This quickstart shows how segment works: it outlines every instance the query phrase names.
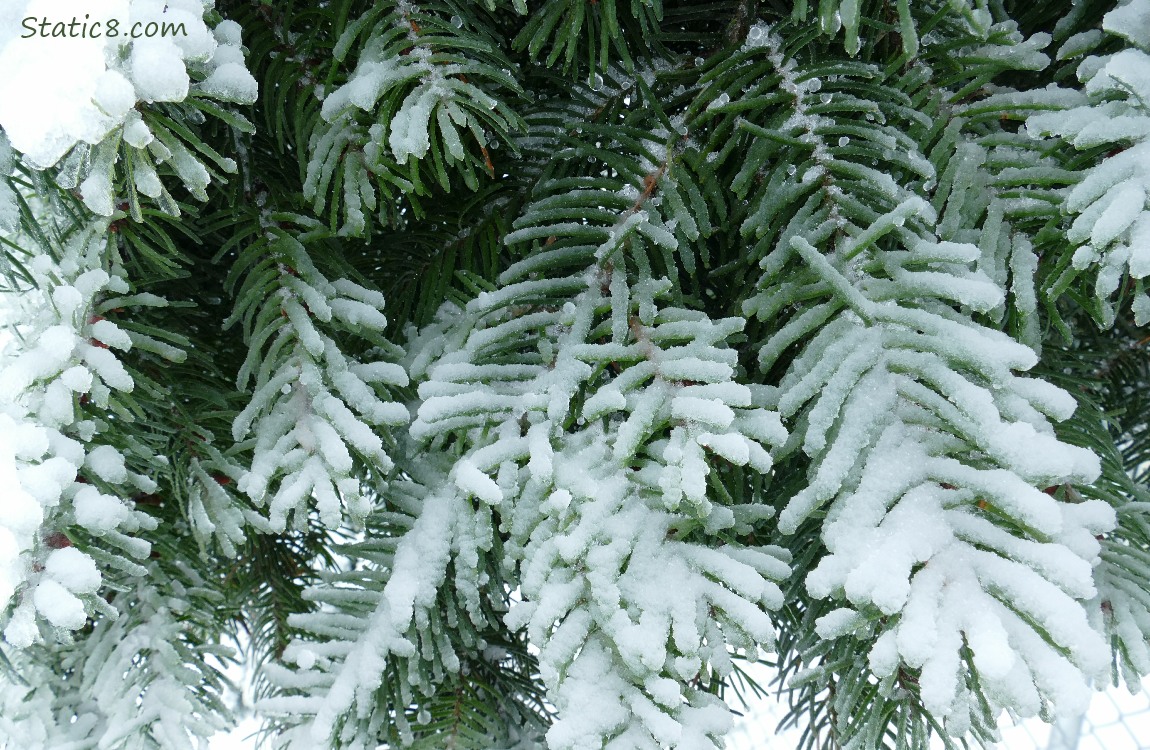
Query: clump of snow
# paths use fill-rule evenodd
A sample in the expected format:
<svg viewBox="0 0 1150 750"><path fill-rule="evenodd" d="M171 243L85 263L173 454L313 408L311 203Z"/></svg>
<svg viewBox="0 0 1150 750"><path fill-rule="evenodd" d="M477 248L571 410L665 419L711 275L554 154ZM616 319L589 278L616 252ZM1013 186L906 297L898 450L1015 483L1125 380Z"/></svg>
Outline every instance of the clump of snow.
<svg viewBox="0 0 1150 750"><path fill-rule="evenodd" d="M30 600L26 601L15 609L4 631L4 640L17 648L25 648L36 642L39 636L36 620L35 609Z"/></svg>
<svg viewBox="0 0 1150 750"><path fill-rule="evenodd" d="M235 21L225 20L212 31L217 46L211 60L215 66L204 81L197 86L198 90L219 100L245 104L253 103L257 99L258 85L254 78L245 66L241 43L241 27Z"/></svg>
<svg viewBox="0 0 1150 750"><path fill-rule="evenodd" d="M256 82L243 65L238 25L231 23L215 36L203 20L214 4L209 0L10 0L0 14L0 103L0 131L33 169L46 169L58 163L76 144L100 144L122 125L127 143L139 147L151 140L147 127L134 115L139 104L184 101L192 89L215 99L248 104L256 99ZM87 206L103 216L112 213L111 185L112 151L105 164L94 164L81 189ZM41 35L37 20L68 20L84 19L84 26L71 27L67 36L53 35L53 26L46 27L47 37ZM152 24L171 27L172 34L133 38L131 30L148 28ZM6 218L4 195L0 195L0 222ZM111 36L107 30L117 22L119 34ZM4 161L4 144L0 141L0 167Z"/></svg>
<svg viewBox="0 0 1150 750"><path fill-rule="evenodd" d="M181 101L188 95L189 81L186 65L177 47L169 40L146 39L135 41L130 56L130 77L135 86L137 99L144 102L165 101Z"/></svg>
<svg viewBox="0 0 1150 750"><path fill-rule="evenodd" d="M92 558L74 547L65 547L53 551L46 559L44 565L45 574L62 585L74 594L96 593L103 579Z"/></svg>
<svg viewBox="0 0 1150 750"><path fill-rule="evenodd" d="M85 460L85 466L101 479L107 482L115 484L124 482L128 478L123 455L112 446L102 445L91 450Z"/></svg>
<svg viewBox="0 0 1150 750"><path fill-rule="evenodd" d="M216 68L198 87L199 90L219 100L241 103L252 103L257 97L257 84L253 76L241 63L230 62Z"/></svg>
<svg viewBox="0 0 1150 750"><path fill-rule="evenodd" d="M398 163L405 164L409 157L422 158L428 151L430 144L428 128L432 111L438 101L447 91L435 85L430 85L415 90L406 97L400 109L392 120L389 144Z"/></svg>
<svg viewBox="0 0 1150 750"><path fill-rule="evenodd" d="M1123 37L1133 44L1145 48L1150 48L1150 0L1130 0L1122 5L1108 12L1103 19L1103 30Z"/></svg>
<svg viewBox="0 0 1150 750"><path fill-rule="evenodd" d="M127 509L119 498L101 493L92 486L84 486L73 498L74 513L76 522L94 534L100 535L112 530L118 526L125 518Z"/></svg>
<svg viewBox="0 0 1150 750"><path fill-rule="evenodd" d="M54 580L41 580L33 592L33 601L38 612L54 626L72 630L76 630L84 626L87 616L82 602L61 584Z"/></svg>

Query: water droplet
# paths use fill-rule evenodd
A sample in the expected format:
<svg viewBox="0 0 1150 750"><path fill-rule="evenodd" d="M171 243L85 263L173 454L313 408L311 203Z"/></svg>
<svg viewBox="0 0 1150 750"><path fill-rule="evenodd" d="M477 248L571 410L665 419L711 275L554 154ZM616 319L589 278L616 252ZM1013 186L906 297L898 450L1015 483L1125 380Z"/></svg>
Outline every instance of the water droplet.
<svg viewBox="0 0 1150 750"><path fill-rule="evenodd" d="M604 79L600 74L596 73L594 76L591 88L596 91L602 89L604 84Z"/></svg>
<svg viewBox="0 0 1150 750"><path fill-rule="evenodd" d="M462 28L463 24L463 20L460 16L456 15L451 17L450 21L454 27L458 28Z"/></svg>
<svg viewBox="0 0 1150 750"><path fill-rule="evenodd" d="M430 723L432 717L430 713L427 708L422 708L419 712L417 716L417 722L422 725Z"/></svg>
<svg viewBox="0 0 1150 750"><path fill-rule="evenodd" d="M285 384L280 388L282 395L287 395L291 393L292 388L290 384Z"/></svg>
<svg viewBox="0 0 1150 750"><path fill-rule="evenodd" d="M792 164L787 166L787 174L792 176L796 174L798 168Z"/></svg>
<svg viewBox="0 0 1150 750"><path fill-rule="evenodd" d="M829 93L824 93L820 95L820 99L823 104L828 104L833 100L833 95Z"/></svg>
<svg viewBox="0 0 1150 750"><path fill-rule="evenodd" d="M701 67L705 62L704 58L702 57L697 57L694 59L694 63L696 67Z"/></svg>
<svg viewBox="0 0 1150 750"><path fill-rule="evenodd" d="M761 41L765 35L765 30L761 25L757 24L750 28L748 34L748 41L754 43Z"/></svg>
<svg viewBox="0 0 1150 750"><path fill-rule="evenodd" d="M838 144L840 147L844 147L849 144L850 138L846 136L843 136L838 139Z"/></svg>
<svg viewBox="0 0 1150 750"><path fill-rule="evenodd" d="M806 89L811 92L816 92L820 90L822 85L820 80L818 77L809 79L806 83Z"/></svg>
<svg viewBox="0 0 1150 750"><path fill-rule="evenodd" d="M724 92L716 99L716 106L723 106L729 103L730 99L729 95Z"/></svg>

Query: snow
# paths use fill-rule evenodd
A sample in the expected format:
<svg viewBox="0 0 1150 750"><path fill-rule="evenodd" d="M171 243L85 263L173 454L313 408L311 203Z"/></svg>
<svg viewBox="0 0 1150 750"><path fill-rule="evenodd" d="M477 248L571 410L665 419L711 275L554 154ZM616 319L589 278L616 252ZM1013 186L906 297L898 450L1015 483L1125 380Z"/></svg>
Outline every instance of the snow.
<svg viewBox="0 0 1150 750"><path fill-rule="evenodd" d="M817 619L815 623L815 630L820 637L828 640L844 636L852 632L862 623L862 619L858 612L849 608L839 608Z"/></svg>
<svg viewBox="0 0 1150 750"><path fill-rule="evenodd" d="M96 214L107 216L112 214L114 206L113 185L109 173L102 170L94 170L80 184L80 193L86 207Z"/></svg>
<svg viewBox="0 0 1150 750"><path fill-rule="evenodd" d="M0 82L0 124L13 146L38 168L52 166L78 141L97 142L114 126L114 119L100 113L93 100L99 84L107 69L104 57L105 42L97 39L20 39L21 19L29 16L50 17L67 14L83 18L84 12L107 18L126 16L127 0L94 0L90 2L46 0L18 0L8 5L0 33L0 68L7 72Z"/></svg>
<svg viewBox="0 0 1150 750"><path fill-rule="evenodd" d="M769 42L770 26L761 22L757 22L748 29L747 36L744 44L744 48L755 48L767 46Z"/></svg>
<svg viewBox="0 0 1150 750"><path fill-rule="evenodd" d="M385 90L406 77L398 60L390 57L381 61L365 59L360 62L353 75L345 85L325 97L321 110L322 117L331 122L344 107L350 104L364 110L370 110Z"/></svg>
<svg viewBox="0 0 1150 750"><path fill-rule="evenodd" d="M699 444L708 448L732 464L740 466L747 464L750 459L751 445L742 435L735 433L716 435L705 433L697 438Z"/></svg>
<svg viewBox="0 0 1150 750"><path fill-rule="evenodd" d="M576 750L605 744L714 748L731 719L718 700L689 684L706 664L721 676L731 668L727 649L770 647L790 565L775 549L738 546L770 509L717 498L710 486L725 463L769 472L773 448L802 449L811 460L810 483L787 502L778 527L789 534L819 510L827 553L804 582L810 595L834 601L814 629L822 639L876 636L867 658L877 675L920 667L922 700L953 731L970 720L962 649L968 648L995 705L1033 714L1045 699L1072 711L1107 667L1105 644L1087 620L1084 603L1096 595L1092 572L1115 513L1100 502L1064 503L1042 487L1097 479L1099 459L1058 439L1050 422L1073 414L1074 396L1020 373L1038 361L1034 349L975 323L965 308L990 313L1004 302L1003 279L971 268L984 253L975 242L908 236L935 218L922 199L909 199L836 249L796 235L783 250L835 303L808 307L761 352L766 367L791 345L802 345L775 393L743 386L733 340L745 323L661 305L668 282L646 278L633 285L621 253L608 289L600 266L563 279L522 279L481 295L417 336L405 364L354 360L335 342L348 333L385 330L381 295L348 282L323 279L301 256L267 303L273 330L266 367L254 356L255 391L233 428L237 442L253 432L251 467L236 484L267 515L252 525L276 531L309 523L313 509L328 530L363 520L380 494L380 512L402 517L406 535L341 584L308 589L317 606L289 622L300 632L275 680L317 692L264 705L315 717L303 731L315 745L376 716L388 657L413 660L398 690L423 689L429 671L455 672L460 659L437 633L442 586L454 586L464 606L449 615L481 626L479 596L489 562L522 577L506 626L528 628L560 718L548 734L554 748ZM92 422L83 445L21 424L27 417L13 402L0 404L0 484L8 488L0 528L0 604L7 605L22 585L42 617L57 627L82 628L102 576L92 557L70 546L47 553L42 571L26 564L48 511L109 540L134 527L129 504L103 485L136 482L119 448L99 443ZM36 419L60 427L74 419L74 394L91 392L94 405L135 384L117 354L133 344L125 329L89 316L91 300L115 283L105 272L69 273L51 295L60 318L0 374L0 383L36 401ZM136 44L125 72L106 68L88 99L136 145L152 137L133 110L139 101L177 100L187 95L188 69L200 55L217 63L200 89L221 99L249 101L256 87L238 59L239 27L224 21L210 43ZM1113 263L1144 230L1147 192L1132 158L1111 165L1066 191L1087 262ZM404 426L409 412L384 387L408 385L408 369L416 380L415 453L391 488L361 488L354 470L364 462L380 477L392 471L385 425ZM390 123L393 154L401 161L427 153L429 115L444 91L420 84ZM392 73L368 62L324 103L324 118L348 106L372 108ZM632 226L668 250L677 246L655 199L605 229L612 253ZM209 489L192 504L193 524L208 534L240 528L215 477L198 469ZM10 643L31 643L36 625L31 607L20 605L5 631ZM1095 74L1140 82L1137 55L1116 55ZM86 202L109 212L107 172L80 183ZM1034 271L1033 248L1015 243L1009 272L1018 277ZM571 298L564 306L522 314L522 303L554 292ZM880 236L906 247L856 264L844 257L876 247ZM202 186L207 175L177 149L172 163ZM755 26L747 46L771 46L766 28ZM333 609L352 601L369 614L351 618ZM783 77L796 90L817 91L816 82ZM1016 303L1036 310L1033 289L1024 300L1016 287ZM363 582L379 572L379 590Z"/></svg>
<svg viewBox="0 0 1150 750"><path fill-rule="evenodd" d="M181 101L187 96L189 88L189 78L181 51L170 39L145 39L134 42L130 57L130 74L135 87L137 99L145 102L168 101Z"/></svg>
<svg viewBox="0 0 1150 750"><path fill-rule="evenodd" d="M105 534L120 525L127 518L127 509L120 499L100 492L92 486L83 486L76 494L72 500L76 522L96 535Z"/></svg>
<svg viewBox="0 0 1150 750"><path fill-rule="evenodd" d="M56 580L40 580L32 594L32 599L38 612L54 626L74 630L82 628L88 618L82 602Z"/></svg>
<svg viewBox="0 0 1150 750"><path fill-rule="evenodd" d="M90 330L93 337L97 340L109 346L117 348L125 351L131 349L132 343L129 334L110 321L100 319L91 324Z"/></svg>
<svg viewBox="0 0 1150 750"><path fill-rule="evenodd" d="M390 122L389 144L397 162L405 165L409 157L422 158L427 152L430 146L428 127L432 110L446 92L433 85L415 88L404 100L399 109Z"/></svg>
<svg viewBox="0 0 1150 750"><path fill-rule="evenodd" d="M94 593L99 589L102 577L92 558L74 547L65 547L51 551L45 560L44 567L45 574L62 585L69 591L75 594L87 594Z"/></svg>
<svg viewBox="0 0 1150 750"><path fill-rule="evenodd" d="M134 381L118 358L109 349L88 345L81 345L82 361L106 384L113 389L130 393L134 388Z"/></svg>
<svg viewBox="0 0 1150 750"><path fill-rule="evenodd" d="M166 4L148 0L9 0L0 14L0 92L0 131L33 169L45 169L58 163L78 144L115 143L108 140L121 127L127 143L141 149L152 138L138 118L137 107L148 103L184 101L190 93L189 65L207 76L198 87L200 93L226 102L252 103L256 96L256 82L244 67L236 23L232 23L214 38L203 20L213 4L207 0L174 0ZM111 188L115 151L99 149L80 185L85 204L99 215L112 215ZM83 28L69 29L70 36L29 35L23 19L82 20ZM154 23L177 26L185 33L135 38L130 33ZM176 164L177 172L187 181L196 173L190 166ZM143 166L145 195L159 195L147 178L148 166ZM0 221L5 220L7 199L0 194ZM119 22L119 35L110 37L110 24ZM4 159L4 147L0 143L0 167Z"/></svg>
<svg viewBox="0 0 1150 750"><path fill-rule="evenodd" d="M1130 0L1111 10L1103 18L1103 30L1125 38L1135 45L1150 49L1150 0Z"/></svg>
<svg viewBox="0 0 1150 750"><path fill-rule="evenodd" d="M1034 137L1060 136L1081 150L1107 144L1120 145L1096 165L1067 193L1064 206L1075 217L1067 237L1077 247L1073 256L1074 267L1081 270L1093 265L1100 267L1095 292L1100 299L1108 299L1119 286L1124 269L1137 279L1146 276L1150 254L1150 212L1146 206L1150 188L1150 120L1144 108L1150 92L1150 1L1132 0L1106 13L1102 25L1104 32L1121 37L1133 45L1112 54L1085 57L1076 70L1088 99L1065 103L1060 109L1030 116L1025 129ZM1097 45L1102 35L1096 31L1084 43L1083 50ZM1141 302L1135 316L1142 319Z"/></svg>
<svg viewBox="0 0 1150 750"><path fill-rule="evenodd" d="M246 104L250 104L256 100L258 92L258 86L256 80L241 62L227 62L214 69L207 79L198 85L198 89L218 100Z"/></svg>
<svg viewBox="0 0 1150 750"><path fill-rule="evenodd" d="M241 42L242 28L237 22L230 20L224 20L214 28L213 34L220 45L227 46L239 46Z"/></svg>
<svg viewBox="0 0 1150 750"><path fill-rule="evenodd" d="M1139 326L1143 326L1150 323L1150 296L1144 294L1136 296L1132 304L1132 308L1135 318L1135 324Z"/></svg>
<svg viewBox="0 0 1150 750"><path fill-rule="evenodd" d="M324 526L338 528L346 515L360 523L371 506L353 472L358 458L385 476L393 466L375 425L403 426L411 419L405 407L369 384L405 385L408 377L402 367L390 362L359 362L345 355L331 336L337 330L380 333L388 323L380 310L383 296L346 279L330 282L312 264L295 238L288 241L294 273L280 269L281 288L265 302L281 314L271 349L278 354L262 366L250 401L233 422L232 433L237 442L254 430L256 437L250 468L238 478L237 488L268 511L262 522L270 529L283 531L292 515L297 526L306 522L306 508L314 500Z"/></svg>
<svg viewBox="0 0 1150 750"><path fill-rule="evenodd" d="M94 102L100 110L114 120L120 121L126 117L136 102L135 92L131 82L117 71L108 71L98 79L93 97Z"/></svg>
<svg viewBox="0 0 1150 750"><path fill-rule="evenodd" d="M364 326L374 329L383 329L386 325L386 319L381 311L375 307L353 299L342 298L330 300L330 305L332 313L352 327Z"/></svg>
<svg viewBox="0 0 1150 750"><path fill-rule="evenodd" d="M85 460L85 466L89 469L98 477L106 482L117 484L125 482L127 478L124 458L120 452L111 446L101 445L90 450Z"/></svg>
<svg viewBox="0 0 1150 750"><path fill-rule="evenodd" d="M1090 243L1096 247L1105 247L1133 224L1146 202L1146 194L1141 185L1127 183L1114 192L1113 196L1108 202L1105 209L1093 224L1090 236Z"/></svg>
<svg viewBox="0 0 1150 750"><path fill-rule="evenodd" d="M700 423L713 429L722 430L730 426L735 417L735 412L725 404L717 399L708 399L679 395L672 398L672 416L676 418Z"/></svg>
<svg viewBox="0 0 1150 750"><path fill-rule="evenodd" d="M75 333L67 327L62 325L49 327L41 333L34 348L24 352L14 361L8 362L0 373L0 387L5 393L14 394L28 387L38 379L43 378L57 371L68 361L75 345Z"/></svg>
<svg viewBox="0 0 1150 750"><path fill-rule="evenodd" d="M499 489L499 485L493 482L490 477L482 472L468 461L461 461L455 468L455 484L462 490L482 500L490 505L498 505L503 499L503 493Z"/></svg>
<svg viewBox="0 0 1150 750"><path fill-rule="evenodd" d="M34 535L44 517L42 506L37 497L28 491L27 484L35 478L28 476L27 466L22 466L21 457L25 460L39 456L26 452L22 457L13 439L21 437L21 432L28 433L6 414L0 413L0 486L5 487L5 511L0 520L0 608L5 608L24 577L24 566L20 560L21 554L32 547ZM40 453L44 452L45 446L40 449Z"/></svg>
<svg viewBox="0 0 1150 750"><path fill-rule="evenodd" d="M14 609L10 620L4 630L4 639L10 644L18 648L26 648L39 640L39 634L35 620L35 610L31 601L26 601Z"/></svg>
<svg viewBox="0 0 1150 750"><path fill-rule="evenodd" d="M111 560L126 572L144 572L124 555L147 558L149 543L129 534L156 528L155 520L134 511L116 494L156 491L155 481L129 472L120 451L96 438L107 426L101 419L79 419L75 394L86 393L93 408L107 408L110 391L105 382L129 390L134 382L108 345L124 349L132 344L125 331L93 314L96 297L129 293L127 282L103 269L106 223L76 225L55 260L41 254L27 263L38 285L12 300L14 321L3 321L21 332L21 340L6 334L0 367L0 481L6 488L4 513L0 516L0 608L15 598L18 602L4 633L7 642L21 648L39 640L43 622L54 628L77 629L86 624L85 600L104 610L103 599L90 599L102 585L101 567ZM96 558L73 547L66 532L76 525L112 542ZM141 301L163 305L161 298L144 296Z"/></svg>

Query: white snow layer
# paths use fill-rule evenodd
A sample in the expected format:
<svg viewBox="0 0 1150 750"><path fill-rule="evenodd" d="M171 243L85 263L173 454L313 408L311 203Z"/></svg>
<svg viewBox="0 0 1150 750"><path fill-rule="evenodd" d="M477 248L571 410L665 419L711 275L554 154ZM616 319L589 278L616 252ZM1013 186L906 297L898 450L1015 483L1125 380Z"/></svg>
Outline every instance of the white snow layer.
<svg viewBox="0 0 1150 750"><path fill-rule="evenodd" d="M548 747L561 750L601 747L610 737L625 747L718 749L731 718L720 700L689 684L706 662L725 675L730 669L729 646L753 652L774 642L768 611L783 605L779 582L789 574L789 556L782 549L679 541L675 527L697 523L711 533L738 528L737 514L749 510L710 502L706 477L723 462L745 463L762 472L770 466L769 450L787 439L776 413L754 406L752 389L734 382L735 351L721 344L744 327L741 319L712 320L694 311L656 307L656 299L669 285L662 281L630 285L621 271L613 278L608 318L599 268L585 273L586 289L561 310L509 315L517 299L537 282L528 279L476 300L463 315L446 314L413 344L412 376L419 378L420 406L411 433L425 444L464 429L483 437L411 506L418 517L395 551L382 591L321 588L307 596L321 602L352 596L375 603L371 618L348 618L320 610L294 622L322 638L295 642L284 655L304 670L276 676L285 685L317 687L312 695L274 698L262 706L269 712L314 717L291 747L325 745L342 715L359 717L343 727L341 736L367 739L387 656L432 659L446 670L459 671L461 659L426 633L449 569L467 615L482 621L480 554L491 554L495 507L510 537L503 546L505 565L519 568L522 599L505 618L510 628L526 627L540 650L540 670L561 717L548 733ZM533 342L522 334L526 325L559 330L553 364L534 356L510 363L506 349ZM609 343L595 341L596 322L620 318ZM622 372L599 382L598 362L628 361ZM587 414L621 412L607 425ZM581 404L575 396L588 385L591 397ZM404 483L398 481L388 495L402 497ZM327 664L307 657L305 652L328 656ZM581 425L573 434L564 425L574 419Z"/></svg>
<svg viewBox="0 0 1150 750"><path fill-rule="evenodd" d="M100 480L106 486L125 485L135 490L153 491L155 483L129 470L123 452L110 445L100 444L92 421L78 421L76 404L80 395L97 408L107 407L114 393L133 390L133 378L109 346L127 350L132 342L123 329L93 313L99 298L129 291L126 282L100 268L107 235L105 222L99 221L74 235L58 265L41 255L27 265L44 291L31 291L23 301L28 310L7 324L20 330L24 340L11 340L0 354L0 487L4 487L4 509L0 516L0 611L16 599L16 606L3 634L6 642L22 648L40 639L38 618L57 628L78 629L87 621L85 598L91 599L101 585L101 573L91 556L73 547L63 531L75 524L96 535L113 534L115 545L136 558L148 556L148 543L123 535L154 523L148 516L134 511L124 499L100 490L82 479Z"/></svg>
<svg viewBox="0 0 1150 750"><path fill-rule="evenodd" d="M1150 277L1150 115L1145 106L1150 97L1150 0L1131 0L1104 15L1103 30L1128 42L1132 46L1109 55L1086 57L1079 65L1077 74L1084 83L1085 94L1077 92L1056 107L1028 118L1026 129L1034 137L1059 136L1081 150L1114 143L1119 146L1068 192L1063 208L1076 217L1067 237L1078 248L1073 257L1074 267L1080 270L1097 266L1096 294L1103 300L1118 290L1124 268L1135 278ZM1144 301L1135 309L1140 318L1146 317Z"/></svg>
<svg viewBox="0 0 1150 750"><path fill-rule="evenodd" d="M226 20L213 31L206 26L203 16L213 7L209 0L6 0L0 11L0 124L9 141L33 168L42 169L55 165L76 143L96 144L125 123L138 132L144 125L130 116L138 103L183 101L193 89L218 99L249 104L255 99L256 82L243 66L238 24ZM88 19L83 35L63 37L30 36L22 19L30 18L54 20ZM137 24L181 24L172 35L133 39L129 33ZM119 34L113 38L105 33L113 19L119 22ZM102 24L100 37L94 34L96 22Z"/></svg>
<svg viewBox="0 0 1150 750"><path fill-rule="evenodd" d="M278 364L257 382L251 401L233 423L233 436L237 441L254 432L255 444L250 468L240 476L236 488L267 508L266 527L282 532L293 515L296 524L306 523L308 506L314 499L322 523L334 529L344 520L343 508L351 519L361 522L370 506L353 471L353 453L384 475L393 467L377 428L404 425L410 419L405 407L375 390L374 384L407 385L404 369L386 362L361 364L344 355L329 333L328 325L341 321L352 330L381 332L387 322L381 311L383 296L347 280L329 281L311 264L299 242L291 240L285 243L291 250L295 271L281 273L282 288L267 304L276 305L285 313L277 318L277 339L291 342Z"/></svg>

